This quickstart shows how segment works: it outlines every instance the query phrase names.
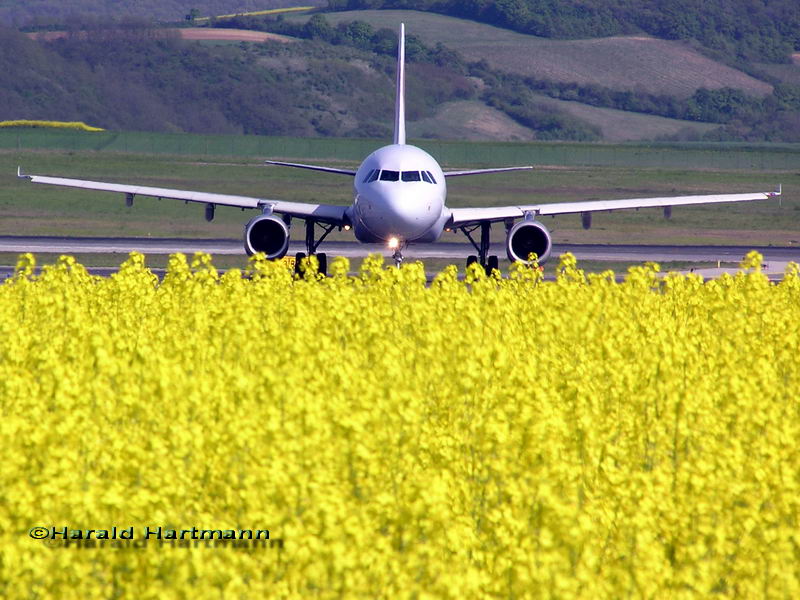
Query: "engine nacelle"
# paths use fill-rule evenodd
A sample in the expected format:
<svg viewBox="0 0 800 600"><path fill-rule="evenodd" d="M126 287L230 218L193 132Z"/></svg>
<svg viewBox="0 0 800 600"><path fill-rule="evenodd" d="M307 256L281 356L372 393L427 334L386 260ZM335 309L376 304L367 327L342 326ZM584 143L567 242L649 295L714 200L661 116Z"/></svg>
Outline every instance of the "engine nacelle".
<svg viewBox="0 0 800 600"><path fill-rule="evenodd" d="M249 256L263 251L269 259L281 258L287 253L289 242L289 228L283 220L273 215L259 215L248 222L245 227L244 241L245 249Z"/></svg>
<svg viewBox="0 0 800 600"><path fill-rule="evenodd" d="M536 253L538 261L542 265L548 258L552 248L552 240L549 232L544 225L534 220L523 220L512 227L508 233L506 244L507 253L509 260L527 262L530 253Z"/></svg>

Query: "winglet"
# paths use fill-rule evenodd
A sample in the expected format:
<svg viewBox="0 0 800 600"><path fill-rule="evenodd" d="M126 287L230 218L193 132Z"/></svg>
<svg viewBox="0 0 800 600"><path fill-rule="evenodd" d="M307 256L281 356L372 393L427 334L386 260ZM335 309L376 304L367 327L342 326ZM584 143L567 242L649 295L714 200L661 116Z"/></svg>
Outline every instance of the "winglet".
<svg viewBox="0 0 800 600"><path fill-rule="evenodd" d="M18 178L25 179L31 179L31 176L26 174L22 172L21 167L22 166L18 166L17 175Z"/></svg>
<svg viewBox="0 0 800 600"><path fill-rule="evenodd" d="M779 206L782 207L782 184L778 184L778 185L774 191L768 194L771 197L778 197L779 201Z"/></svg>
<svg viewBox="0 0 800 600"><path fill-rule="evenodd" d="M782 184L778 184L775 189L771 192L767 192L766 195L769 197L780 197L782 193Z"/></svg>
<svg viewBox="0 0 800 600"><path fill-rule="evenodd" d="M398 43L396 82L395 126L394 133L394 144L406 144L405 118L405 103L404 99L405 83L404 71L405 53L404 49L405 43L404 23L401 22Z"/></svg>

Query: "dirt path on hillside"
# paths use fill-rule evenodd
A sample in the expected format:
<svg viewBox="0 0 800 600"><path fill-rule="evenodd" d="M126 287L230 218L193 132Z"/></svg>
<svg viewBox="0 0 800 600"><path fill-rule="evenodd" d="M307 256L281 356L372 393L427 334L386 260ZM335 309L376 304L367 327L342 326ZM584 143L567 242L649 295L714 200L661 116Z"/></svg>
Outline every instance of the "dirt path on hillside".
<svg viewBox="0 0 800 600"><path fill-rule="evenodd" d="M176 28L161 30L168 34L177 34L181 39L197 41L239 41L260 43L269 40L287 43L297 41L296 39L282 35L264 32L247 30L214 28ZM42 41L50 41L66 37L69 32L59 31L35 32L25 34L30 38Z"/></svg>
<svg viewBox="0 0 800 600"><path fill-rule="evenodd" d="M271 33L247 30L216 28L181 28L173 30L179 33L182 39L193 40L243 41L248 42L263 42L268 40L284 42L292 42L296 40L287 36Z"/></svg>

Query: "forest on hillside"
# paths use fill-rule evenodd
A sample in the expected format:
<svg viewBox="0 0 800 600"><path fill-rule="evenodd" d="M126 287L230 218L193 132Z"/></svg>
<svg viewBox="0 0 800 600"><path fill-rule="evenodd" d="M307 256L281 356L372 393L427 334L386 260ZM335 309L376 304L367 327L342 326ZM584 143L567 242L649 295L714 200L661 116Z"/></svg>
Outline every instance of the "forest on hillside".
<svg viewBox="0 0 800 600"><path fill-rule="evenodd" d="M387 137L390 133L396 32L356 20L330 24L322 13L303 20L269 16L217 20L209 25L277 32L295 37L298 43L232 44L214 45L185 42L150 19L106 19L98 16L65 18L66 38L38 43L13 30L0 28L0 119L80 120L109 129L279 135ZM410 120L431 119L444 103L467 100L502 113L540 139L593 140L603 138L599 127L543 101L543 96L600 108L719 125L702 135L705 140L800 141L800 85L757 73L758 65L739 55L729 59L772 84L772 94L754 98L735 88L699 89L689 98L544 79L506 72L483 61L471 62L440 43L430 47L411 34L407 38L409 109ZM379 8L412 7L454 13L518 29L528 27L534 8L547 5L562 11L573 5L576 29L568 30L566 21L550 34L568 38L587 17L580 0L511 0L452 2L448 0L329 0L331 8ZM796 15L785 0L775 0L768 5L753 3L749 39L741 24L729 32L736 43L752 48L769 16L775 31L782 28L777 15L789 23ZM621 11L627 18L614 21L605 30L595 23L594 33L637 31L636 11L657 1L598 0L591 10ZM788 53L797 41L790 34L775 35L777 45ZM687 32L702 11L686 11ZM677 134L674 139L697 139L698 132ZM511 8L516 7L517 21L508 21ZM762 47L758 59L766 62L768 53ZM675 0L662 0L658 6L672 6ZM224 3L209 3L216 12ZM538 18L556 13L536 12ZM732 13L751 3L745 0ZM708 0L724 4L730 0Z"/></svg>
<svg viewBox="0 0 800 600"><path fill-rule="evenodd" d="M800 2L796 0L666 0L328 0L330 10L395 9L411 9L436 12L467 18L534 35L551 38L589 38L643 32L664 39L696 40L708 48L725 55L747 60L786 62L791 51L800 49Z"/></svg>
<svg viewBox="0 0 800 600"><path fill-rule="evenodd" d="M662 39L695 40L708 49L731 59L786 62L792 50L800 51L800 2L795 0L612 0L232 0L0 0L0 22L15 26L46 26L77 15L99 17L135 16L157 20L180 21L194 9L201 15L208 16L294 6L317 6L326 10L411 9L434 12L471 19L526 33L549 38L590 38L643 32Z"/></svg>
<svg viewBox="0 0 800 600"><path fill-rule="evenodd" d="M13 30L0 28L0 119L80 120L106 129L211 133L236 133L269 135L389 137L392 117L394 64L393 59L356 49L312 42L289 44L283 43L207 45L183 41L158 29L127 23L125 27L99 27L47 43L36 42ZM432 116L440 103L472 97L475 87L462 75L431 63L408 72L409 101L408 110L410 119ZM433 77L440 82L434 89L425 83Z"/></svg>
<svg viewBox="0 0 800 600"><path fill-rule="evenodd" d="M483 90L479 97L486 104L502 111L524 126L534 130L540 139L590 140L598 138L599 132L582 121L544 107L535 97L537 93L561 100L575 101L588 105L691 121L721 124L720 128L705 135L707 140L800 141L800 85L773 81L773 93L763 98L752 97L737 89L725 88L711 90L700 88L689 98L650 94L645 92L607 88L597 85L557 82L518 75L491 68L484 60L469 64L456 52L440 44L431 48L425 46L413 33L406 37L406 59L410 62L432 63L465 76L480 79ZM388 29L376 29L364 21L343 22L333 27L322 14L316 14L305 22L268 17L240 17L219 22L215 26L269 31L306 39L323 41L336 47L347 46L389 57L395 56L397 45L396 32Z"/></svg>

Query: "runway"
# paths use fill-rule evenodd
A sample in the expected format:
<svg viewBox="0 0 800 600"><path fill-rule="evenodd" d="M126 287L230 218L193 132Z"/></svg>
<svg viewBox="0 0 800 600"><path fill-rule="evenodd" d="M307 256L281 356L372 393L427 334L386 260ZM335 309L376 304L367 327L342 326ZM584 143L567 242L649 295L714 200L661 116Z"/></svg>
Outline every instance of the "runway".
<svg viewBox="0 0 800 600"><path fill-rule="evenodd" d="M23 252L69 254L82 253L127 253L137 251L147 254L162 254L203 252L229 255L244 254L243 242L239 239L126 238L25 236L0 236L0 252L19 253ZM800 247L711 246L707 245L684 246L646 245L556 244L551 255L556 256L570 251L579 260L634 262L656 261L661 262L677 261L698 262L739 262L748 251L756 250L764 256L765 261L800 262ZM438 243L411 245L403 251L407 259L430 258L465 260L468 255L477 253L469 243L439 242ZM381 253L388 257L392 254L384 245L373 245L350 242L333 241L321 243L319 250L332 256L361 257L371 253ZM506 254L504 244L493 244L491 253L502 257ZM289 254L306 250L301 242L290 242Z"/></svg>
<svg viewBox="0 0 800 600"><path fill-rule="evenodd" d="M800 262L800 247L711 246L707 245L681 246L652 245L558 244L553 246L552 257L571 251L579 261L638 262L707 262L739 263L747 252L755 249L763 255L766 273L773 279L780 279L788 261ZM13 253L26 252L64 254L93 253L120 254L120 262L130 251L138 251L144 254L171 254L179 252L191 255L196 252L231 255L244 254L243 244L240 239L125 238L29 236L0 236L0 252ZM464 262L467 256L476 252L469 243L438 242L440 243L411 245L403 251L406 260L423 259L451 259L457 264ZM321 244L318 251L334 256L360 258L372 253L380 253L390 259L392 253L383 245L370 245L353 242L332 241ZM725 272L734 272L735 268L706 268L692 270L707 278L716 277ZM90 271L101 276L115 272L117 268L93 267ZM289 255L306 250L302 242L290 242ZM490 252L504 258L506 254L504 244L493 244ZM13 274L13 265L0 266L0 281Z"/></svg>

